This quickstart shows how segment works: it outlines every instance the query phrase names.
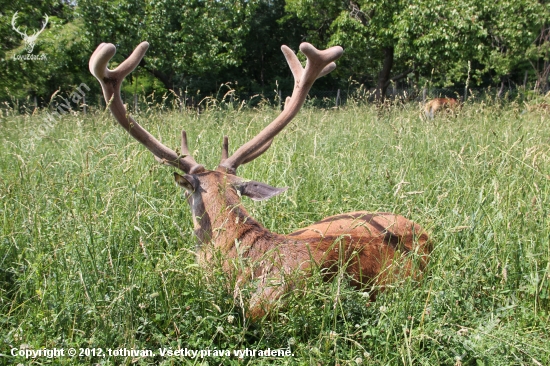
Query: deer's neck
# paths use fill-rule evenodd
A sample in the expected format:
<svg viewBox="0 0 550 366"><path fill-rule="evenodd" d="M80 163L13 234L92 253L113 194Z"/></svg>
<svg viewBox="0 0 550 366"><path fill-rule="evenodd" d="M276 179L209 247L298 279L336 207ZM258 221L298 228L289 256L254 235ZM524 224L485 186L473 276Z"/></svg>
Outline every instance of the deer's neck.
<svg viewBox="0 0 550 366"><path fill-rule="evenodd" d="M190 200L193 216L195 231L199 245L199 256L204 260L209 260L215 251L229 258L244 257L256 260L275 242L284 237L270 231L250 215L242 205L239 198L234 199L227 199L223 201L205 202L199 199Z"/></svg>

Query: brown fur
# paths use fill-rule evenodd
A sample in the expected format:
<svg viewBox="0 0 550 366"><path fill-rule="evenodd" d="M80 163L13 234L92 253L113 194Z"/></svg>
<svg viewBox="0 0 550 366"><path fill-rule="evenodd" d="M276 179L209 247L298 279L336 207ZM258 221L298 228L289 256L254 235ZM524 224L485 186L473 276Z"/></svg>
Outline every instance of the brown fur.
<svg viewBox="0 0 550 366"><path fill-rule="evenodd" d="M524 103L526 107L528 112L536 112L538 111L544 113L549 113L550 111L550 104L545 103L541 103L530 105L526 103Z"/></svg>
<svg viewBox="0 0 550 366"><path fill-rule="evenodd" d="M437 111L445 110L449 110L454 111L459 105L458 101L453 98L436 98L426 103L424 110L427 118L433 119Z"/></svg>
<svg viewBox="0 0 550 366"><path fill-rule="evenodd" d="M420 272L427 263L430 247L427 235L420 226L401 216L389 213L354 212L328 217L316 223L287 235L283 235L271 232L250 216L242 205L234 184L242 179L233 175L215 171L209 171L192 176L200 183L200 188L189 194L189 200L195 221L195 231L201 246L198 253L199 262L207 268L211 267L213 258L217 253L221 254L224 271L235 273L238 286L243 286L252 281L257 281L257 290L251 297L247 313L252 319L264 316L284 293L294 286L296 281L314 268L320 268L329 278L343 266L352 279L352 284L359 288L375 285L380 288L396 279L396 275L414 275ZM409 254L415 252L419 257L417 269L414 260ZM247 263L244 268L235 265L235 263Z"/></svg>

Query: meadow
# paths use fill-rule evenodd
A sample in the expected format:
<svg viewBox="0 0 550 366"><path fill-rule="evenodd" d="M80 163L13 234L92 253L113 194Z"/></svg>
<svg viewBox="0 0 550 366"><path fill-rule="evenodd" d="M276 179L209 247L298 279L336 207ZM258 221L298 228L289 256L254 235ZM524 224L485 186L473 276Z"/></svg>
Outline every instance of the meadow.
<svg viewBox="0 0 550 366"><path fill-rule="evenodd" d="M351 288L343 274L326 283L316 274L286 296L284 305L264 320L251 322L244 317L238 300L233 300L233 282L216 266L206 269L197 266L194 254L195 244L191 215L181 189L174 184L171 168L157 164L150 153L118 126L108 111L66 115L46 125L44 112L21 114L3 109L0 124L0 364L113 365L244 364L325 365L550 365L550 116L540 112L526 112L522 103L487 100L468 103L455 115L442 115L430 121L421 118L421 108L415 103L392 106L382 111L368 104L350 102L341 109L321 109L306 105L261 158L239 168L239 176L290 189L283 194L263 203L244 199L245 208L269 229L285 234L330 215L357 210L396 212L414 220L430 231L434 249L424 276L418 280L402 279L371 303L368 292ZM276 116L277 110L267 105L252 108L214 105L200 113L152 107L134 115L141 124L170 147L177 148L179 131L185 127L195 159L213 169L218 163L223 135L228 134L231 150L246 141ZM27 359L12 352L57 348L77 350L77 356ZM211 354L168 355L159 350L210 350ZM152 350L155 356L117 353L121 349ZM289 350L289 354L272 354L266 350ZM250 352L240 360L234 351Z"/></svg>

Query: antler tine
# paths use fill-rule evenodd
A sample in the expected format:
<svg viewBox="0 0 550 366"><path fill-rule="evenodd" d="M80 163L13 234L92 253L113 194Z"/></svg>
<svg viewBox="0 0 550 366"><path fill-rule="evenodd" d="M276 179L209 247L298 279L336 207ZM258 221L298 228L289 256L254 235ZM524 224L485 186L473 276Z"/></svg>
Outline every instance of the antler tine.
<svg viewBox="0 0 550 366"><path fill-rule="evenodd" d="M120 93L121 86L123 79L135 69L142 59L149 46L148 42L142 42L136 48L131 55L116 68L113 70L108 69L107 65L116 52L116 47L112 44L103 43L99 45L90 58L89 65L90 72L97 78L101 85L105 99L114 117L125 130L154 154L157 159L163 163L173 166L187 173L196 173L204 171L204 167L196 162L189 153L187 147L185 132L182 133L182 150L184 138L186 151L181 151L184 156L180 156L174 151L165 146L134 120L128 113L122 101Z"/></svg>
<svg viewBox="0 0 550 366"><path fill-rule="evenodd" d="M225 161L228 157L228 136L224 136L223 140L222 149L222 155L221 162Z"/></svg>
<svg viewBox="0 0 550 366"><path fill-rule="evenodd" d="M241 163L244 164L254 159L258 156L260 155L267 150L270 146L273 140L274 139L270 139L265 145L258 149L252 154L251 154ZM221 162L219 163L223 163L228 157L228 136L224 136L222 147L222 155Z"/></svg>
<svg viewBox="0 0 550 366"><path fill-rule="evenodd" d="M309 43L301 43L300 50L307 56L307 61L305 69L302 66L297 57L291 49L286 46L281 47L295 80L294 88L291 99L287 98L284 109L278 117L267 126L257 135L248 142L240 147L231 157L222 160L218 167L218 170L234 174L239 166L253 160L267 150L275 136L291 121L298 112L304 103L310 89L316 79L331 72L336 66L334 62L342 55L343 51L342 47L336 46L322 51L318 50Z"/></svg>
<svg viewBox="0 0 550 366"><path fill-rule="evenodd" d="M182 156L190 156L187 139L187 135L185 130L182 130L181 137L181 152Z"/></svg>

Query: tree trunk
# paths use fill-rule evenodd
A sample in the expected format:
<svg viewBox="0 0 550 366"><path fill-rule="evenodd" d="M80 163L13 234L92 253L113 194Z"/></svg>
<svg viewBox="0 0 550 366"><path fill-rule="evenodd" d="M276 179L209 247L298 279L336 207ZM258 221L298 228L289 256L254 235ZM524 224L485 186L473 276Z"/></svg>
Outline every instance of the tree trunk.
<svg viewBox="0 0 550 366"><path fill-rule="evenodd" d="M375 101L380 103L384 102L386 95L387 89L389 85L391 70L393 65L394 57L394 50L393 46L383 47L384 58L382 68L378 76L378 80L376 89L375 94Z"/></svg>
<svg viewBox="0 0 550 366"><path fill-rule="evenodd" d="M167 90L171 90L175 88L174 87L171 77L165 74L160 71L159 70L146 68L149 73L150 73L160 81L161 81Z"/></svg>

